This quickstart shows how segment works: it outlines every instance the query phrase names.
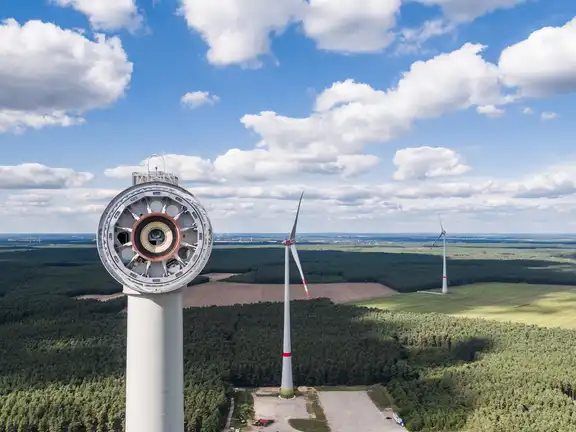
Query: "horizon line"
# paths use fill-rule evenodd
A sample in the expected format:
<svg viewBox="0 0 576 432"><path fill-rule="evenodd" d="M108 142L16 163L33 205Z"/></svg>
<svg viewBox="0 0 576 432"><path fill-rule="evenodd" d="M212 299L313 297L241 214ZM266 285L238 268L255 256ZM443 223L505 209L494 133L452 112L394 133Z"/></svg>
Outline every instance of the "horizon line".
<svg viewBox="0 0 576 432"><path fill-rule="evenodd" d="M298 236L309 235L387 235L391 236L408 235L437 235L437 231L390 232L347 232L330 231L326 232L307 232L299 233ZM576 236L576 232L569 233L561 232L450 232L449 235L512 235L516 236L521 235L540 235L571 236ZM0 236L13 235L85 235L96 236L96 232L0 232ZM287 234L282 232L213 232L214 235L237 235L246 236L261 235L281 236Z"/></svg>

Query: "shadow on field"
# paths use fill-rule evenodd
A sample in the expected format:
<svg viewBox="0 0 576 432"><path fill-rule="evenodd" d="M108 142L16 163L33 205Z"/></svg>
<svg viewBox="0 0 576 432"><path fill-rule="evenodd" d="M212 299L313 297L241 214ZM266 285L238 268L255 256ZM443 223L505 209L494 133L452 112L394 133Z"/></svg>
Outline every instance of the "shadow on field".
<svg viewBox="0 0 576 432"><path fill-rule="evenodd" d="M527 304L524 304L516 306L511 306L511 310L495 310L490 312L490 315L510 315L511 312L516 313L527 314L531 315L535 314L542 315L553 315L558 313L562 309L559 307L549 307L541 305Z"/></svg>
<svg viewBox="0 0 576 432"><path fill-rule="evenodd" d="M450 348L438 346L412 347L408 363L417 370L418 374L410 379L400 377L394 378L388 383L387 387L394 400L395 405L409 430L417 431L426 430L462 430L468 417L475 408L476 398L459 382L451 374L444 372L441 377L431 373L438 368L443 368L458 364L474 362L479 358L480 353L485 353L490 351L492 343L488 338L482 338L472 337L452 343Z"/></svg>

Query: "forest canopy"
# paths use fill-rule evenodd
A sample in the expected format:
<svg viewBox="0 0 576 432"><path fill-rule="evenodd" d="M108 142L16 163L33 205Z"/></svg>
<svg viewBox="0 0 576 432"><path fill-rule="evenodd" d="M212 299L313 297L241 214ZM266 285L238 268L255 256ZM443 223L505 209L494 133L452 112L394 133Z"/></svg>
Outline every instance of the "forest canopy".
<svg viewBox="0 0 576 432"><path fill-rule="evenodd" d="M382 383L387 386L410 430L485 430L498 431L521 430L571 430L576 422L576 406L573 399L576 386L575 331L542 328L425 314L397 313L335 304L322 300L295 301L292 308L293 325L294 380L296 385L350 385ZM99 303L93 299L66 306L57 313L52 307L27 319L4 323L0 328L0 354L2 373L0 380L0 431L121 431L124 418L125 314L119 313L124 306L122 299ZM280 303L263 303L243 306L186 309L184 316L186 432L219 432L223 424L234 386L277 386L280 380L282 315Z"/></svg>
<svg viewBox="0 0 576 432"><path fill-rule="evenodd" d="M381 383L386 385L410 430L508 431L513 430L575 430L576 420L575 390L576 386L576 331L448 317L444 315L400 313L343 305L324 299L292 302L294 375L295 385L352 385ZM61 431L78 432L122 431L124 418L124 378L126 329L125 298L107 301L75 300L70 296L94 292L118 291L117 284L99 269L95 250L63 250L62 254L40 251L5 253L0 267L23 265L26 271L1 273L12 276L1 281L0 321L0 432L14 431L43 432ZM220 432L225 419L234 386L277 386L280 380L281 358L282 305L276 302L250 305L186 309L184 315L185 388L186 432ZM232 257L216 253L208 271L231 271L215 260L229 261ZM312 269L315 257L312 252L305 260ZM275 256L270 257L269 265L274 265ZM236 266L249 263L247 258Z"/></svg>

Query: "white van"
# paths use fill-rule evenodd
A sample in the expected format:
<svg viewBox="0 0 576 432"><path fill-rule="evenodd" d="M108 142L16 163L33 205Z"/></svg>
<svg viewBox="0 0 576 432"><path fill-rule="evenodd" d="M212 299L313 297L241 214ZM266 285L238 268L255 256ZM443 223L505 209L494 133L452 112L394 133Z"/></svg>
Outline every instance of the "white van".
<svg viewBox="0 0 576 432"><path fill-rule="evenodd" d="M400 416L396 413L394 412L392 417L395 422L401 426L405 427L404 426L404 423Z"/></svg>

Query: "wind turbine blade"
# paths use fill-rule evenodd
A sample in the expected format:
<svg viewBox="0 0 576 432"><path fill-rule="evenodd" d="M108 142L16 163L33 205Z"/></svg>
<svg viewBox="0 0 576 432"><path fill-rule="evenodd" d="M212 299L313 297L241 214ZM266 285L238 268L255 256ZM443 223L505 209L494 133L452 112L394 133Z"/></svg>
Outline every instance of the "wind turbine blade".
<svg viewBox="0 0 576 432"><path fill-rule="evenodd" d="M438 241L442 238L443 234L442 232L437 239L436 239L431 248L431 249L434 248Z"/></svg>
<svg viewBox="0 0 576 432"><path fill-rule="evenodd" d="M307 286L304 276L302 268L297 251L295 244L291 244L290 247L292 254L300 274L305 291L308 298L310 298L309 292Z"/></svg>
<svg viewBox="0 0 576 432"><path fill-rule="evenodd" d="M296 215L294 223L289 239L294 242L296 233L298 219L299 213L300 208L302 200L304 193L304 191L303 190L300 198L299 201Z"/></svg>
<svg viewBox="0 0 576 432"><path fill-rule="evenodd" d="M442 220L440 215L438 215L438 217L441 229L441 232L444 232L445 231L443 225Z"/></svg>

